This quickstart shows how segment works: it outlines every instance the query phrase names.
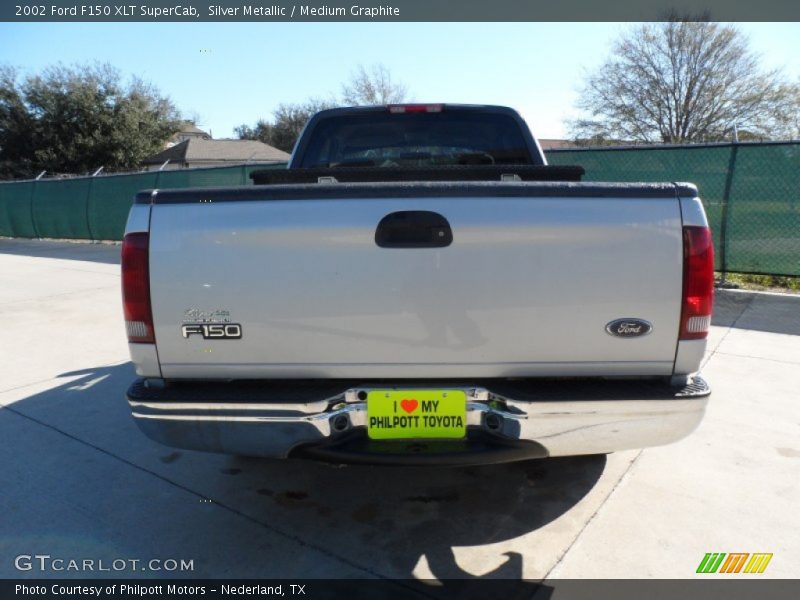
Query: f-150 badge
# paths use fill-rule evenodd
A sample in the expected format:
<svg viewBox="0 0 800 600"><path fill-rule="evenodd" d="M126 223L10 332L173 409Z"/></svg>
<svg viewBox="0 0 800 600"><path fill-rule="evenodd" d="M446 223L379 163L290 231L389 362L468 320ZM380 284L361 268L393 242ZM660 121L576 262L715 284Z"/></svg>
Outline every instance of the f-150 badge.
<svg viewBox="0 0 800 600"><path fill-rule="evenodd" d="M184 338L188 338L193 335L201 335L205 340L220 339L242 339L242 329L240 324L230 323L220 323L216 324L210 323L197 323L195 324L186 324L182 325L182 333Z"/></svg>
<svg viewBox="0 0 800 600"><path fill-rule="evenodd" d="M641 319L631 318L624 318L612 321L606 325L606 332L611 335L617 337L629 338L634 337L640 337L649 334L653 328L650 322Z"/></svg>

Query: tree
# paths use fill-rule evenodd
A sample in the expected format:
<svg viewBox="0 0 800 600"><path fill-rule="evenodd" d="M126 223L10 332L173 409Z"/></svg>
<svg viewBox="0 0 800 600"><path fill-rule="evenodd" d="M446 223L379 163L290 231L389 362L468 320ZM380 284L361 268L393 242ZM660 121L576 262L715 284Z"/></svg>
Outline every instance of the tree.
<svg viewBox="0 0 800 600"><path fill-rule="evenodd" d="M251 128L245 124L236 127L234 131L240 139L249 139L258 140L287 152L291 152L298 137L308 120L318 111L334 107L338 104L334 101L317 99L312 98L302 103L281 103L273 113L274 119L271 123L263 119L259 119L255 126Z"/></svg>
<svg viewBox="0 0 800 600"><path fill-rule="evenodd" d="M403 102L408 94L406 86L399 82L393 81L389 70L384 64L374 64L368 68L363 65L358 65L357 69L352 73L349 81L342 86L342 98L345 105L379 105L399 103Z"/></svg>
<svg viewBox="0 0 800 600"><path fill-rule="evenodd" d="M30 177L43 170L53 173L85 173L103 166L107 171L135 169L148 156L162 150L166 140L180 128L180 115L170 100L160 94L158 90L136 77L125 85L119 72L106 63L91 66L53 66L40 74L20 78L15 70L9 67L0 68L0 178Z"/></svg>
<svg viewBox="0 0 800 600"><path fill-rule="evenodd" d="M701 21L673 20L668 22L647 24L634 27L617 41L610 56L587 80L576 105L589 115L568 124L575 139L621 140L644 142L682 143L730 139L735 127L749 137L774 139L794 135L800 101L800 86L788 82L780 70L765 71L759 68L759 59L749 48L748 39L733 26Z"/></svg>
<svg viewBox="0 0 800 600"><path fill-rule="evenodd" d="M240 139L247 139L258 140L287 152L291 152L298 136L312 115L321 110L332 108L337 105L334 101L316 99L312 98L302 103L281 103L274 112L272 122L260 118L253 127L244 124L233 129Z"/></svg>
<svg viewBox="0 0 800 600"><path fill-rule="evenodd" d="M260 118L253 127L243 124L234 128L234 132L239 139L250 140L256 140L274 146L272 139L272 123L261 118Z"/></svg>

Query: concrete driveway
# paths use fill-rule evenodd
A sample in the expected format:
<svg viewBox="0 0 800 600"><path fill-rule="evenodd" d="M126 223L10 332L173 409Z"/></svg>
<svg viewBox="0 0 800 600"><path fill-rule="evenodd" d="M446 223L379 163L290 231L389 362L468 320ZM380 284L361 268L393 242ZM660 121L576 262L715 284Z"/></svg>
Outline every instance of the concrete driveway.
<svg viewBox="0 0 800 600"><path fill-rule="evenodd" d="M307 462L243 459L164 448L142 436L130 418L123 393L134 376L128 357L121 312L118 267L119 246L0 240L0 515L0 577L89 576L320 578L501 578L505 579L691 577L706 552L767 552L775 554L763 577L796 577L800 560L800 319L800 297L730 292L720 293L704 372L715 390L705 421L691 437L671 446L606 456L545 460L491 467L444 469L420 468L337 467ZM67 559L172 559L193 561L193 571L94 573L17 571L16 556L39 553Z"/></svg>

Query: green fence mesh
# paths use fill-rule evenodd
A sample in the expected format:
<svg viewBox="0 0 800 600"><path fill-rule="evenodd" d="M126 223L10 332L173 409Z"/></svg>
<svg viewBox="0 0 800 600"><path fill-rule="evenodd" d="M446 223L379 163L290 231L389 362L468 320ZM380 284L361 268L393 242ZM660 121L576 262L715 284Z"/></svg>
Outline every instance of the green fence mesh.
<svg viewBox="0 0 800 600"><path fill-rule="evenodd" d="M755 273L800 275L800 144L790 145L772 145L763 147L739 146L736 152L728 209L725 236L727 247L726 270Z"/></svg>
<svg viewBox="0 0 800 600"><path fill-rule="evenodd" d="M37 233L34 227L32 211L32 198L35 187L35 182L20 182L0 184L0 235L8 237L25 237L30 238L37 237Z"/></svg>
<svg viewBox="0 0 800 600"><path fill-rule="evenodd" d="M162 171L156 187L163 188L209 187L243 185L249 183L243 180L244 172L242 168L226 168L222 169L185 169L169 171Z"/></svg>
<svg viewBox="0 0 800 600"><path fill-rule="evenodd" d="M37 181L34 186L32 211L36 231L40 237L76 239L91 239L88 226L88 216L87 205L91 183L91 178L75 178L71 179Z"/></svg>
<svg viewBox="0 0 800 600"><path fill-rule="evenodd" d="M687 181L698 185L715 238L717 269L725 271L800 276L800 142L756 143L628 148L551 150L547 154L550 164L580 164L586 169L585 181ZM117 240L122 238L126 219L134 194L142 189L250 185L249 175L253 170L286 166L249 164L230 167L177 170L67 179L0 183L0 232L1 236Z"/></svg>
<svg viewBox="0 0 800 600"><path fill-rule="evenodd" d="M144 189L157 188L158 172L92 178L91 191L88 201L89 227L92 239L109 240L119 240L123 237L125 225L132 201L137 192Z"/></svg>

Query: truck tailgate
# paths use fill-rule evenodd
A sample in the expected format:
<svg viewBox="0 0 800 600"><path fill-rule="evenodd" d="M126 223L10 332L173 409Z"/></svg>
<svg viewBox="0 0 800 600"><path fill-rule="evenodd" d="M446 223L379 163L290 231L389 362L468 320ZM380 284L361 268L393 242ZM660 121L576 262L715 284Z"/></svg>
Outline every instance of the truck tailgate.
<svg viewBox="0 0 800 600"><path fill-rule="evenodd" d="M675 191L643 196L632 193L596 192L597 186L586 186L584 193L558 194L540 186L533 197L520 192L529 184L519 184L516 194L497 194L490 185L467 193L437 194L431 185L413 194L388 191L356 197L325 193L337 184L318 187L317 196L257 199L257 187L242 197L216 198L213 191L205 192L206 201L153 203L150 230L150 271L155 334L161 370L165 378L360 378L493 377L611 375L668 375L672 373L679 327L682 279L682 242L680 204ZM386 248L376 245L375 230L382 218L396 211L432 211L446 218L452 230L452 244L441 248ZM241 325L241 339L204 339L203 335L183 335L184 323L227 322ZM606 331L607 324L619 318L642 319L653 325L651 333L638 337L615 337Z"/></svg>

